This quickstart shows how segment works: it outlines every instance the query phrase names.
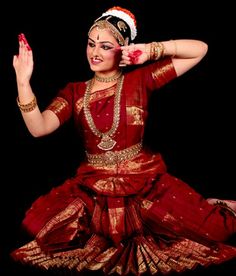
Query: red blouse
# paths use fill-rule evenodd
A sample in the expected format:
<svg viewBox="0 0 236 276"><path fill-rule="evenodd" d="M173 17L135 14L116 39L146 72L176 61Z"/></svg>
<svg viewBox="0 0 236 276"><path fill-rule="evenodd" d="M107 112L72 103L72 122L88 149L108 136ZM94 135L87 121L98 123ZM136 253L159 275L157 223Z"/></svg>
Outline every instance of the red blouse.
<svg viewBox="0 0 236 276"><path fill-rule="evenodd" d="M120 113L120 120L118 128L116 132L112 138L117 142L113 150L120 150L131 146L140 142L143 136L145 121L147 117L147 112L148 100L152 92L156 90L176 77L176 73L170 58L166 58L156 62L136 69L131 72L124 74L124 80L121 94ZM84 139L85 147L86 151L90 153L102 153L103 151L96 146L100 142L100 138L94 135L88 125L83 110L83 97L86 87L86 82L76 82L70 83L63 89L59 93L48 107L51 110L58 116L61 124L68 120L73 114L75 121L75 127L79 129ZM116 84L110 88L94 92L90 97L90 104L89 108L96 126L101 132L105 132L110 129L113 121L114 99L114 93L116 89Z"/></svg>

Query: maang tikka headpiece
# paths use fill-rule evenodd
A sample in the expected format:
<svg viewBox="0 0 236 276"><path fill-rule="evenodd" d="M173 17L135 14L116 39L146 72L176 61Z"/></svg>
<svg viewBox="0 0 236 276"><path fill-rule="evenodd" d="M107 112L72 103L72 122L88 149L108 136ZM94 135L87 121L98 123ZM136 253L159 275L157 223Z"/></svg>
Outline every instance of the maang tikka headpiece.
<svg viewBox="0 0 236 276"><path fill-rule="evenodd" d="M101 29L109 29L117 40L120 45L130 44L129 43L134 40L137 34L136 21L135 17L129 10L122 8L118 6L116 6L109 9L98 18L95 20L88 33L89 34L94 27L97 27Z"/></svg>

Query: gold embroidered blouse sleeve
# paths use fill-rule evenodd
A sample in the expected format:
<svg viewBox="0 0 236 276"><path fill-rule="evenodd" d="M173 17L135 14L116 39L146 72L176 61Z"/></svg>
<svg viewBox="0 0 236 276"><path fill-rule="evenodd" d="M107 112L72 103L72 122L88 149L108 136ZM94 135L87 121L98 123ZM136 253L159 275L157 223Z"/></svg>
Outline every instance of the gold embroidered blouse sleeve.
<svg viewBox="0 0 236 276"><path fill-rule="evenodd" d="M59 119L61 124L70 117L70 109L69 104L66 99L65 99L62 97L56 96L52 102L51 102L47 108L47 110L51 110L53 112L57 115Z"/></svg>

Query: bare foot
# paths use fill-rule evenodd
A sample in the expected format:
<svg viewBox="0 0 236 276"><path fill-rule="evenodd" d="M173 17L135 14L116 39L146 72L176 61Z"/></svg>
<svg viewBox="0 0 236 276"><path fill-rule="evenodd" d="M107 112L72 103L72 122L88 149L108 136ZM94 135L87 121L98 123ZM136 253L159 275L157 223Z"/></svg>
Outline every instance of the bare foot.
<svg viewBox="0 0 236 276"><path fill-rule="evenodd" d="M208 198L207 200L209 204L214 205L219 205L226 208L230 211L234 213L235 216L236 214L236 201L232 200L226 200L214 198Z"/></svg>

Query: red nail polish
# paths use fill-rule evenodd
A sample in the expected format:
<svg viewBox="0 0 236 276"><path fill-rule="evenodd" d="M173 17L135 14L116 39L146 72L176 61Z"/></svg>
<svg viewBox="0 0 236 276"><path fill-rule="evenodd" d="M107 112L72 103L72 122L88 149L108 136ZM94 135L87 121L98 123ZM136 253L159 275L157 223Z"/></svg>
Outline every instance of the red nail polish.
<svg viewBox="0 0 236 276"><path fill-rule="evenodd" d="M25 45L27 49L28 50L30 50L28 51L32 50L28 43L28 42L24 34L22 33L20 34L21 40L19 41L23 41L23 42Z"/></svg>
<svg viewBox="0 0 236 276"><path fill-rule="evenodd" d="M18 40L19 42L22 41L22 35L20 33L18 36Z"/></svg>
<svg viewBox="0 0 236 276"><path fill-rule="evenodd" d="M21 37L24 42L27 42L27 40L24 34L21 34Z"/></svg>

